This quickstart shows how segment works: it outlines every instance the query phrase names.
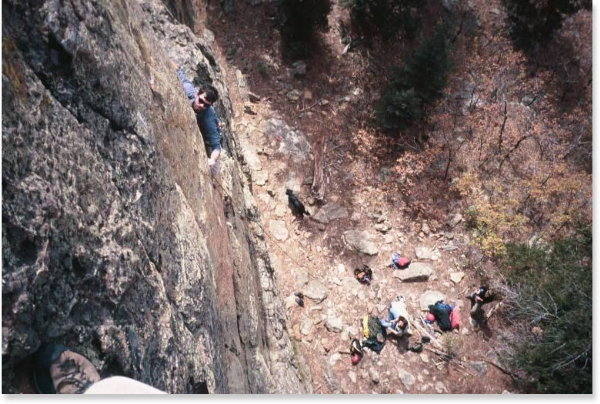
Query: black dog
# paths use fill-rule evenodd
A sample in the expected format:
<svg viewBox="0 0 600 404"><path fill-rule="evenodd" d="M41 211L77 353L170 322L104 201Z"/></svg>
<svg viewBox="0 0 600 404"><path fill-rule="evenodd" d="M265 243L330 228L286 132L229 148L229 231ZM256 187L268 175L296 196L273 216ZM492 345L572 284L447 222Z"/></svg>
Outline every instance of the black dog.
<svg viewBox="0 0 600 404"><path fill-rule="evenodd" d="M286 193L288 196L288 202L293 214L298 217L303 218L305 214L311 216L303 204L293 192L293 191L287 188Z"/></svg>

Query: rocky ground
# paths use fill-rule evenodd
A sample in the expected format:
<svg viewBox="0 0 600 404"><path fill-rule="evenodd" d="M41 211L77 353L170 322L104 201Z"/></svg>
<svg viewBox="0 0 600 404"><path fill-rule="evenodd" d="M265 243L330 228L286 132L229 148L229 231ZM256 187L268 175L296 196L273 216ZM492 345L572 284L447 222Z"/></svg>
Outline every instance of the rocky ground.
<svg viewBox="0 0 600 404"><path fill-rule="evenodd" d="M374 139L364 132L353 113L360 117L360 102L366 92L352 77L352 63L343 56L339 38L327 37L329 48L335 52L325 60L313 60L308 67L302 62L286 67L272 47L272 37L262 29L271 16L269 7L239 3L236 15L256 24L235 24L235 18L224 18L219 8L209 9L209 25L225 55L221 55L222 64L228 66L226 77L235 112L233 129L238 131L246 165L253 184L253 193L262 217L262 224L276 271L279 288L286 299L289 326L316 393L503 393L508 387L508 378L485 360L495 361L495 318L491 318L491 332L475 331L469 323L467 293L480 285L474 269L483 257L469 247L469 239L459 209L450 207L442 220L415 220L407 210L404 198L386 193L385 181L396 176L371 154ZM357 366L352 366L348 353L351 338L360 337L360 319L366 314L385 316L390 302L399 294L406 297L409 310L417 321L425 314L426 301L437 295L462 310L461 330L441 336L438 341L461 361L448 364L431 352L415 353L406 350L406 341L397 344L388 341L380 355L369 352ZM311 191L314 159L324 138L326 143L323 162L325 176L324 199L318 202ZM286 187L298 193L312 215L302 220L295 220L287 205ZM366 263L374 270L374 280L370 286L361 285L353 278L353 269ZM408 271L393 270L387 267L393 252L399 252L414 259ZM297 305L293 294L300 291L306 296L304 308ZM265 63L271 71L267 78L260 71Z"/></svg>

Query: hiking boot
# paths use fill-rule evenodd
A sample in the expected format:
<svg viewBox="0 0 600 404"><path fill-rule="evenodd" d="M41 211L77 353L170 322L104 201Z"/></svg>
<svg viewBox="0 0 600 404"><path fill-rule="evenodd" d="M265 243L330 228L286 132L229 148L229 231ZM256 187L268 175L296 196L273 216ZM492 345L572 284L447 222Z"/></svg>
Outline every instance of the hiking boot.
<svg viewBox="0 0 600 404"><path fill-rule="evenodd" d="M50 344L41 347L36 354L35 360L34 383L39 393L48 394L78 394L82 393L90 386L94 383L100 380L100 376L92 363L87 359L81 355L76 353L61 345Z"/></svg>

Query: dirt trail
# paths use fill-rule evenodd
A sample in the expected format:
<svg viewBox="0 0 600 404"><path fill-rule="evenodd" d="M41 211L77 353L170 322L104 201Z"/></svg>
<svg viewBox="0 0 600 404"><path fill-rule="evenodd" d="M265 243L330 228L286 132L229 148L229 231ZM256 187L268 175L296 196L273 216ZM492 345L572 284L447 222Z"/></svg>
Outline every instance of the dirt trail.
<svg viewBox="0 0 600 404"><path fill-rule="evenodd" d="M376 95L360 72L360 55L343 53L338 32L334 29L324 36L322 48L308 66L306 73L296 77L282 61L273 28L274 6L269 3L252 6L240 1L235 15L223 16L217 4L208 10L209 25L222 52L220 65L225 67L235 113L233 128L247 147L246 160L253 183L253 190L277 273L279 290L283 293L289 312L287 325L307 366L315 393L501 393L508 388L508 378L497 369L484 363L485 359L494 359L495 331L486 334L474 331L468 321L468 301L463 297L479 285L471 266L473 258L468 252L469 241L456 206L448 206L443 220L415 220L401 195L390 194L387 183L402 180L387 166L395 161L383 152L394 142L378 138L363 127L365 112ZM419 297L430 289L443 293L447 302L462 309L462 330L443 336L446 343L466 365L465 369L446 365L430 351L418 354L406 350L406 345L387 342L380 355L369 352L357 366L352 366L347 352L351 338L359 336L359 320L368 313L384 318L390 302L399 294L406 297L409 310L417 321L425 313L419 309ZM325 206L338 206L340 217L325 224L309 219L295 220L287 206L286 187L296 190L313 216L321 209L310 195L315 147L320 141L324 141ZM435 273L425 282L402 283L386 265L395 250L431 266ZM345 244L342 235L347 230L364 230L371 233L378 253L370 256L352 251ZM360 285L353 277L353 268L367 263L374 271L374 280L370 286ZM320 302L306 297L304 308L295 304L293 292L315 289L312 293L328 295ZM418 259L415 255L415 247L427 247L432 258ZM450 273L464 273L463 279L451 281ZM261 100L248 101L248 91L258 95ZM336 19L341 12L335 6L331 18ZM310 152L303 147L304 138L311 147Z"/></svg>

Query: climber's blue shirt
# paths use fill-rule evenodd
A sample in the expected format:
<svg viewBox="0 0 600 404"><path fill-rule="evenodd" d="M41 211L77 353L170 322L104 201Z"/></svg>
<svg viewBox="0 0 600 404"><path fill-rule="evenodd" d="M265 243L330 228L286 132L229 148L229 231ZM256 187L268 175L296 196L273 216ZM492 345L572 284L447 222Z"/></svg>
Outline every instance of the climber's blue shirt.
<svg viewBox="0 0 600 404"><path fill-rule="evenodd" d="M198 113L195 111L198 124L204 137L204 141L210 146L210 151L221 149L221 142L222 136L219 127L219 122L214 108L211 106ZM185 93L188 99L193 101L198 93L199 89L193 85L191 81L186 77L181 67L177 72L179 79L181 82Z"/></svg>

